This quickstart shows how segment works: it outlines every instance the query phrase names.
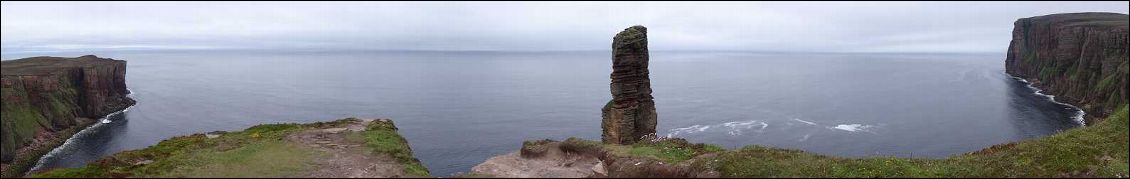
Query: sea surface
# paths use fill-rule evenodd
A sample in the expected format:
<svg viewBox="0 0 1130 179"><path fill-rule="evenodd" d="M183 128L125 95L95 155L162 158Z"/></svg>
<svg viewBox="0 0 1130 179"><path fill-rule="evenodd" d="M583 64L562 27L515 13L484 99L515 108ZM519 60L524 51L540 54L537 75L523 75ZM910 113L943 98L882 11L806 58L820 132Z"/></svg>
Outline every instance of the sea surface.
<svg viewBox="0 0 1130 179"><path fill-rule="evenodd" d="M221 130L241 130L257 124L326 121L349 117L394 119L416 155L438 177L465 171L490 157L518 150L522 141L547 138L561 140L573 136L599 141L601 108L610 98L611 53L607 51L565 52L326 52L198 51L194 52L101 52L94 55L128 61L127 84L138 104L122 114L108 117L111 122L88 129L41 161L41 168L75 167L116 152L144 148L169 137ZM992 145L1044 136L1077 126L1077 109L1054 102L1003 72L1005 54L876 54L701 52L651 52L650 74L659 120L658 135L685 138L696 143L716 143L732 149L754 144L848 157L887 156L939 158L975 151ZM85 53L4 53L3 60L43 55L75 57Z"/></svg>

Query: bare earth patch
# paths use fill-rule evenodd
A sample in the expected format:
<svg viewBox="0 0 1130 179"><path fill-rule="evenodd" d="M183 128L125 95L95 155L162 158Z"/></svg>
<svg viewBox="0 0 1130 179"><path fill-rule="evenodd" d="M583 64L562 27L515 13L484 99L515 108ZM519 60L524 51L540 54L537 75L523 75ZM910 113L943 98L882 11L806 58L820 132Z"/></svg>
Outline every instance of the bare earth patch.
<svg viewBox="0 0 1130 179"><path fill-rule="evenodd" d="M561 151L556 143L550 145L542 156L523 158L518 150L504 155L493 157L483 163L473 167L471 173L481 175L486 175L503 178L578 178L591 177L605 175L603 163L598 159L594 157L571 153Z"/></svg>
<svg viewBox="0 0 1130 179"><path fill-rule="evenodd" d="M393 157L383 154L375 154L365 146L364 141L350 140L347 135L365 130L365 125L370 121L366 120L350 124L349 126L340 128L312 129L287 136L287 140L299 144L303 147L308 147L323 153L313 161L315 166L303 177L314 178L387 178L404 176L403 167Z"/></svg>

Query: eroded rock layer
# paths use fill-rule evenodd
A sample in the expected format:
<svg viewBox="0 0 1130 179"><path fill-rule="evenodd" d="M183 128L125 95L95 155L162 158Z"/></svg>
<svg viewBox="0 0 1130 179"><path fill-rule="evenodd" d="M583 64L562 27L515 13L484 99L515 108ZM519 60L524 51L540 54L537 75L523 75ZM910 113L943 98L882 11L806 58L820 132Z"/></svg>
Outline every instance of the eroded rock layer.
<svg viewBox="0 0 1130 179"><path fill-rule="evenodd" d="M613 98L602 110L602 126L603 130L602 139L603 143L620 144L629 144L637 141L644 136L655 133L657 120L650 82L648 68L649 57L647 43L646 28L642 26L632 26L619 33L614 37L612 46L613 50L613 71L611 75L611 91Z"/></svg>

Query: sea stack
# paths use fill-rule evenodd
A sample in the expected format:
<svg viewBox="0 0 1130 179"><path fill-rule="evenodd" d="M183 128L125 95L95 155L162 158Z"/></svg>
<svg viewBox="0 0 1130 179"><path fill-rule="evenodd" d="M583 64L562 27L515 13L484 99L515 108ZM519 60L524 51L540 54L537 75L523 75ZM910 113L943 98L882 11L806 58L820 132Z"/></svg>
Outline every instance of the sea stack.
<svg viewBox="0 0 1130 179"><path fill-rule="evenodd" d="M649 56L646 31L645 27L637 25L628 28L618 33L613 39L612 48L612 58L613 70L611 74L611 92L613 99L602 108L602 142L609 144L631 144L637 142L644 136L654 134L656 130L657 116L650 86L648 66Z"/></svg>

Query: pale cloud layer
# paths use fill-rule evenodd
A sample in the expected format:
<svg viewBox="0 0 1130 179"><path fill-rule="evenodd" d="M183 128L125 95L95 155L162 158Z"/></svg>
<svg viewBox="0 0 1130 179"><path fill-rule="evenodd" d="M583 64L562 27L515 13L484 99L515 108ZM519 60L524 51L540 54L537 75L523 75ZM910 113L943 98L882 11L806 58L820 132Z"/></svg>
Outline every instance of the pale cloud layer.
<svg viewBox="0 0 1130 179"><path fill-rule="evenodd" d="M1018 18L1069 12L1105 12L1128 13L1127 1L1117 2L278 2L272 3L252 2L3 2L0 6L0 45L5 53L29 51L131 49L177 50L224 49L332 49L355 50L492 50L521 51L608 50L612 36L621 29L637 24L648 26L651 49L657 50L791 51L796 52L1003 52L1007 47L1013 23Z"/></svg>

